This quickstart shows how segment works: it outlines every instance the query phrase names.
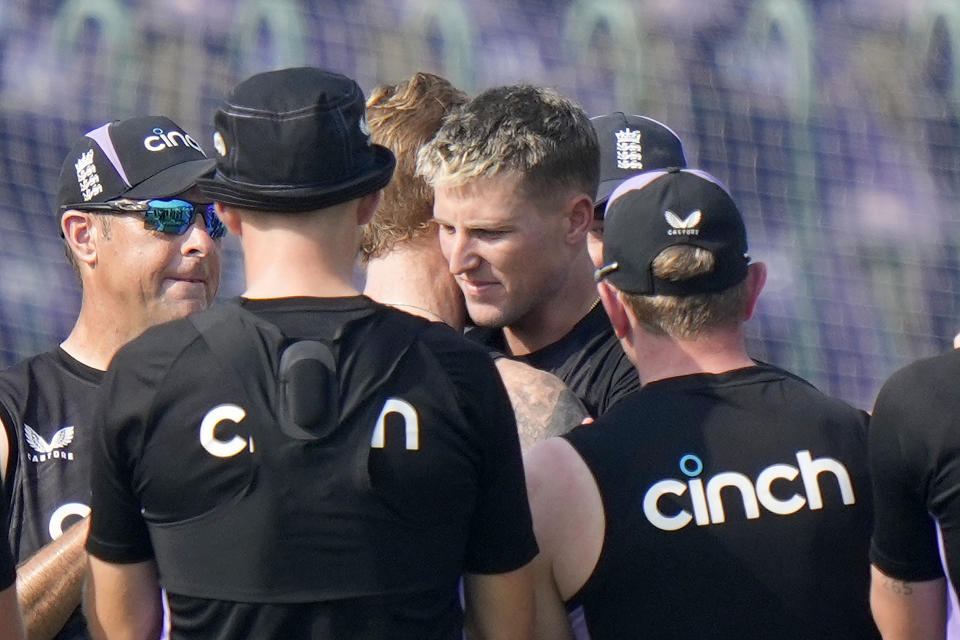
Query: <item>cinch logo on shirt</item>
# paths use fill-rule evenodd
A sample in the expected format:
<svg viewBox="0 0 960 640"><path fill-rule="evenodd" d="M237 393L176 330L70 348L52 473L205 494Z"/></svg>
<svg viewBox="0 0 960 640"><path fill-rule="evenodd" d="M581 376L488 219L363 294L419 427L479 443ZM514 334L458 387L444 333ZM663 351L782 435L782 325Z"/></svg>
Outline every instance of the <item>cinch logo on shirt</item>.
<svg viewBox="0 0 960 640"><path fill-rule="evenodd" d="M74 440L74 426L64 427L56 432L49 443L32 428L25 424L24 433L26 440L35 453L28 453L28 458L35 463L44 462L51 459L74 460L74 454L64 449Z"/></svg>
<svg viewBox="0 0 960 640"><path fill-rule="evenodd" d="M246 418L246 411L237 404L222 404L213 408L206 413L201 423L199 434L201 446L211 455L222 458L234 457L246 449L252 454L256 449L253 437L245 438L235 434L228 440L219 438L216 431L221 422L241 423ZM371 439L371 448L382 449L386 446L386 422L388 415L397 414L403 420L403 431L394 437L403 437L405 450L420 450L420 429L419 416L415 407L404 399L391 397L386 400L375 425Z"/></svg>
<svg viewBox="0 0 960 640"><path fill-rule="evenodd" d="M691 479L686 482L674 479L664 479L653 484L644 495L643 510L646 517L656 527L665 531L674 531L686 527L692 520L699 526L722 524L726 521L723 496L729 500L738 495L747 519L760 518L760 506L776 515L791 515L807 505L810 510L823 509L823 500L819 483L821 474L831 474L838 483L844 505L855 504L855 495L848 471L838 460L830 458L813 459L808 449L796 452L797 466L786 464L774 464L762 470L755 481L743 474L730 471L717 474L705 481L699 477L703 470L703 463L695 454L684 455L680 461L680 470ZM664 514L660 509L659 500L667 494L675 496L689 495L689 502L692 512L684 509L673 515ZM774 496L771 487L775 481L792 482L800 475L804 494L796 493L785 499Z"/></svg>

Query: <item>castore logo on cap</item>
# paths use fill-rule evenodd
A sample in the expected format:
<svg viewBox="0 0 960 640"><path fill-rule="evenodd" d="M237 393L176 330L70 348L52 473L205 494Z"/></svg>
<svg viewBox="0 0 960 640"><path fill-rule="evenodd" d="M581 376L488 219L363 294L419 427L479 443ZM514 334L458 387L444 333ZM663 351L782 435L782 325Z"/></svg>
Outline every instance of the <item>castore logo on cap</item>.
<svg viewBox="0 0 960 640"><path fill-rule="evenodd" d="M700 230L696 228L702 220L702 211L698 209L690 213L686 218L682 219L675 213L668 210L664 211L664 217L671 228L668 232L668 235L699 235Z"/></svg>

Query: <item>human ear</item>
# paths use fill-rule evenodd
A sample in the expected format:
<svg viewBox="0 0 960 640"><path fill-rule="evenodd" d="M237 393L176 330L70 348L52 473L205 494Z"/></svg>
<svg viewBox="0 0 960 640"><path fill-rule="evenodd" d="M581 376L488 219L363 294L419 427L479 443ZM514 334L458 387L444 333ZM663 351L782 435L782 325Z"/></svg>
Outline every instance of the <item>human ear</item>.
<svg viewBox="0 0 960 640"><path fill-rule="evenodd" d="M747 285L748 289L748 294L744 314L744 321L749 320L752 316L755 310L755 306L767 278L767 272L766 265L761 262L755 262L748 265Z"/></svg>
<svg viewBox="0 0 960 640"><path fill-rule="evenodd" d="M97 261L97 243L102 235L96 229L92 214L72 209L65 212L61 218L61 230L65 240L77 263L83 263L93 267Z"/></svg>

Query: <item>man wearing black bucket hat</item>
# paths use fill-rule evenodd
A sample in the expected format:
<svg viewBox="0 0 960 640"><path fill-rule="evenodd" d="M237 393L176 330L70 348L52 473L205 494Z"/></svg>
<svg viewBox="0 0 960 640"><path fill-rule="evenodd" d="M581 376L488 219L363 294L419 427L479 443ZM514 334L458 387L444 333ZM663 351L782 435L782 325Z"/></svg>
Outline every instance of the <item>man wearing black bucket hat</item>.
<svg viewBox="0 0 960 640"><path fill-rule="evenodd" d="M118 354L107 377L105 398L130 399L103 406L99 461L104 472L94 478L87 616L107 636L154 638L160 623L160 587L164 587L171 638L460 638L465 626L474 637L520 638L528 636L533 617L528 563L536 553L522 476L516 428L507 396L487 354L441 325L375 303L355 290L352 272L362 225L369 221L394 168L393 154L369 140L362 92L352 79L315 68L296 68L257 74L237 86L216 115L217 174L201 186L215 200L224 223L241 238L248 286L240 300L149 331ZM463 575L465 611L460 608L457 585Z"/></svg>
<svg viewBox="0 0 960 640"><path fill-rule="evenodd" d="M745 227L735 203L716 179L701 171L673 170L645 173L629 179L613 192L606 213L605 265L596 272L602 302L627 354L637 367L643 386L590 426L533 447L526 460L532 512L541 553L535 563L538 638L570 638L571 628L584 627L593 640L647 637L665 638L778 639L878 638L867 604L868 560L871 500L865 448L866 414L822 394L796 376L752 360L745 350L742 323L750 317L765 278L764 265L748 260Z"/></svg>
<svg viewBox="0 0 960 640"><path fill-rule="evenodd" d="M83 539L86 534L92 460L94 399L104 371L118 348L150 326L207 307L218 288L220 271L219 241L224 230L214 214L212 202L196 192L196 180L213 172L214 165L191 135L165 116L143 116L105 124L78 138L65 158L58 182L56 221L67 255L82 285L82 307L71 333L57 349L29 358L0 374L0 466L9 514L8 530L10 546L18 563L19 596L31 637L88 638L79 607L80 587L84 566Z"/></svg>

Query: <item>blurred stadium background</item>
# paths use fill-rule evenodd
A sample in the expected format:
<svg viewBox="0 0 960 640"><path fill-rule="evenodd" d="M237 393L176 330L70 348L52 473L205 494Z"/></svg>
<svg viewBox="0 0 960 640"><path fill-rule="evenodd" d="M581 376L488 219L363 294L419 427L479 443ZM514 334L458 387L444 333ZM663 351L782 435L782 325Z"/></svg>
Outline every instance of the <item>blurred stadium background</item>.
<svg viewBox="0 0 960 640"><path fill-rule="evenodd" d="M659 118L681 134L691 164L710 171L727 183L746 215L754 257L770 264L771 277L749 334L755 356L796 371L822 389L869 409L882 380L906 361L948 349L960 325L960 4L955 0L303 0L0 0L0 365L53 346L68 333L79 304L79 291L61 252L52 205L57 173L70 140L105 121L145 113L168 114L210 146L213 110L232 85L253 72L286 66L319 65L352 75L368 93L377 83L398 81L421 69L440 73L471 93L499 84L522 82L550 85L578 100L591 115L620 109ZM242 291L241 259L234 240L228 240L223 297Z"/></svg>

